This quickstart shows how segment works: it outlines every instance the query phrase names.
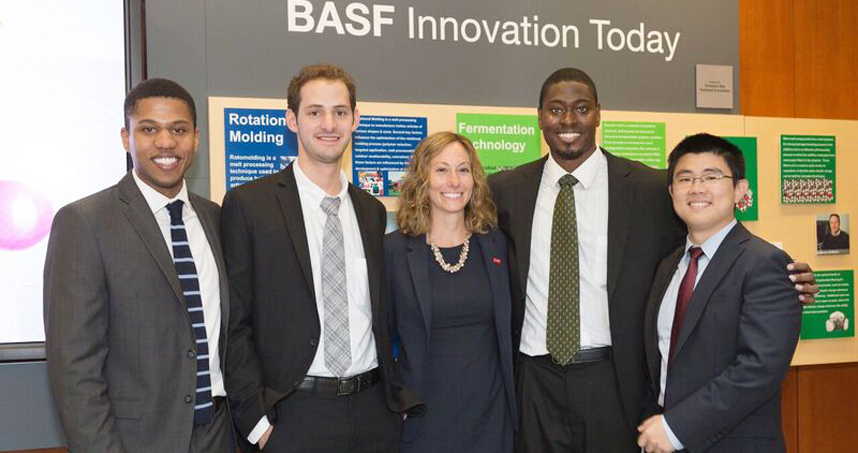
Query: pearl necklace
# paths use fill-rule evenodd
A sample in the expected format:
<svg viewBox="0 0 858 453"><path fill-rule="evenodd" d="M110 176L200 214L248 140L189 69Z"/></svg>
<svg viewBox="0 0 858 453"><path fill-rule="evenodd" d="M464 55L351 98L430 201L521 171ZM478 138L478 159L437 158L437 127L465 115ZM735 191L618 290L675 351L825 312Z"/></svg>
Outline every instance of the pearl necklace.
<svg viewBox="0 0 858 453"><path fill-rule="evenodd" d="M431 235L427 234L427 239L436 261L444 271L451 273L456 273L463 267L468 257L469 249L469 240L471 236L471 232L466 234L458 262L454 265L447 263L444 259L438 246L433 241Z"/></svg>

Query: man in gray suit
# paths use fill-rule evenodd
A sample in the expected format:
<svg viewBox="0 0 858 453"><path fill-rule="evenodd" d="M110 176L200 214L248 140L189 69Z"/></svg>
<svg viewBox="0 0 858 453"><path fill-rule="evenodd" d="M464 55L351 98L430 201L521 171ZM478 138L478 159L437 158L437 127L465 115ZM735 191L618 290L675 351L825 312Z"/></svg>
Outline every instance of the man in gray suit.
<svg viewBox="0 0 858 453"><path fill-rule="evenodd" d="M226 405L222 374L228 312L228 293L219 238L219 206L189 192L183 179L200 144L194 101L185 89L168 79L151 79L136 86L125 99L125 127L121 130L122 141L135 166L117 185L61 208L54 219L44 271L46 348L50 381L70 451L78 453L187 452L236 452L235 441Z"/></svg>

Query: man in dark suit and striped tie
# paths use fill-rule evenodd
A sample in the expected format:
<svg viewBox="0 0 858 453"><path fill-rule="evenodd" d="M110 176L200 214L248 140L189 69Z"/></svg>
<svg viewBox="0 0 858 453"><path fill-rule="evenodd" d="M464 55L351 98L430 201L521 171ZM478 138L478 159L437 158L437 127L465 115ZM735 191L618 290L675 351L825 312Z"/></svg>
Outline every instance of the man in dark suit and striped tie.
<svg viewBox="0 0 858 453"><path fill-rule="evenodd" d="M150 79L136 86L125 99L125 126L121 132L123 143L135 166L117 185L64 207L56 214L48 247L44 283L46 346L50 381L70 451L90 453L153 452L202 452L235 453L236 445L226 404L222 373L228 320L228 293L218 231L219 206L188 191L183 178L200 143L194 101L185 89L168 79Z"/></svg>

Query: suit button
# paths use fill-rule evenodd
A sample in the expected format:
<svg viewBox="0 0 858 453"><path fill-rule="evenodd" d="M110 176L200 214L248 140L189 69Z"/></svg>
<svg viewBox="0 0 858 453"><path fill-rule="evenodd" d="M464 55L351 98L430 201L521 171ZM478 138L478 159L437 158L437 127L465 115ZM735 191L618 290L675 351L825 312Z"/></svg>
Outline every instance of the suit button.
<svg viewBox="0 0 858 453"><path fill-rule="evenodd" d="M192 403L193 399L191 396L192 395L187 395L184 397L184 401L187 405L188 404Z"/></svg>
<svg viewBox="0 0 858 453"><path fill-rule="evenodd" d="M193 359L194 357L195 359L196 354L195 350L191 349L192 350L189 350L187 354L189 358Z"/></svg>
<svg viewBox="0 0 858 453"><path fill-rule="evenodd" d="M316 347L318 344L318 340L316 339L311 339L310 342L310 346L312 347Z"/></svg>

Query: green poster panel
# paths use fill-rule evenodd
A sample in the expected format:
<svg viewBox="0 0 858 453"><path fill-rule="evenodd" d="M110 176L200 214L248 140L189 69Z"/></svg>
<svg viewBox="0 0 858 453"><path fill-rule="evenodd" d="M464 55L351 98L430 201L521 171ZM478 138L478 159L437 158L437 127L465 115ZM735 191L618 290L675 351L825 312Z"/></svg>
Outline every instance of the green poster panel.
<svg viewBox="0 0 858 453"><path fill-rule="evenodd" d="M729 141L740 149L745 159L746 174L746 178L749 182L749 189L743 204L744 209L735 209L736 218L740 221L754 221L758 220L759 193L757 189L758 185L757 164L757 137L723 137Z"/></svg>
<svg viewBox="0 0 858 453"><path fill-rule="evenodd" d="M803 307L801 339L819 339L849 337L854 337L854 270L837 270L835 271L819 271L814 273L820 292L816 297L816 303Z"/></svg>
<svg viewBox="0 0 858 453"><path fill-rule="evenodd" d="M603 121L602 126L602 146L612 154L640 162L654 168L662 169L666 168L666 149L665 122L643 122Z"/></svg>
<svg viewBox="0 0 858 453"><path fill-rule="evenodd" d="M541 141L537 115L473 114L469 113L457 113L457 132L467 137L472 141L487 174L491 174L502 170L514 168L522 164L536 160L541 157Z"/></svg>
<svg viewBox="0 0 858 453"><path fill-rule="evenodd" d="M800 204L821 203L830 204L835 203L836 197L835 170L835 136L789 135L781 135L781 196L782 204Z"/></svg>

